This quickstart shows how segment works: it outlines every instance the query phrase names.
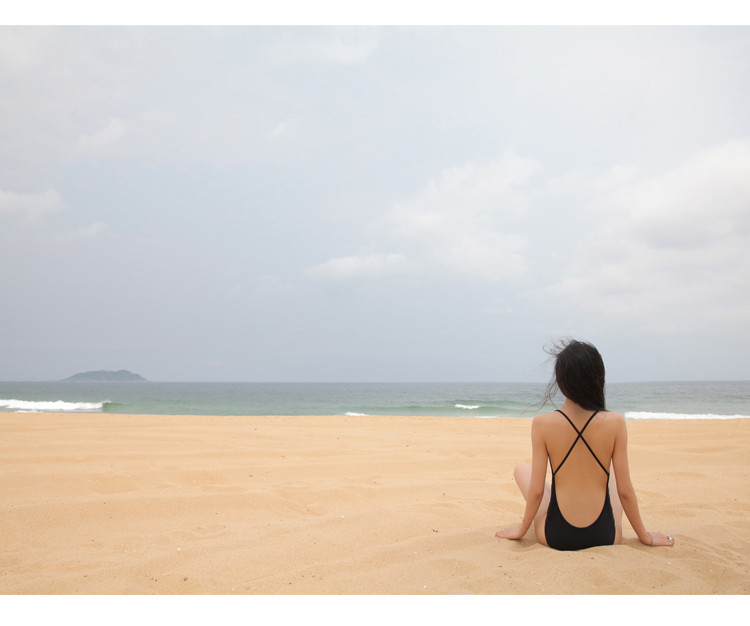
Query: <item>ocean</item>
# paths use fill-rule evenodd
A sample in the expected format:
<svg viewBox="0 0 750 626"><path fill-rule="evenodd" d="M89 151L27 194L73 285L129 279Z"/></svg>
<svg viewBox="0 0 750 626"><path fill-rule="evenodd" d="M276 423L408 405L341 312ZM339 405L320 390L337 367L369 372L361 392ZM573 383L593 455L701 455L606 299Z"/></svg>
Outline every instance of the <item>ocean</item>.
<svg viewBox="0 0 750 626"><path fill-rule="evenodd" d="M530 417L555 407L540 405L546 385L539 383L201 383L165 382L0 382L0 412L52 412L128 414L212 415L389 415L465 417L469 418ZM611 383L606 388L608 409L623 413L627 419L721 419L750 417L750 381Z"/></svg>

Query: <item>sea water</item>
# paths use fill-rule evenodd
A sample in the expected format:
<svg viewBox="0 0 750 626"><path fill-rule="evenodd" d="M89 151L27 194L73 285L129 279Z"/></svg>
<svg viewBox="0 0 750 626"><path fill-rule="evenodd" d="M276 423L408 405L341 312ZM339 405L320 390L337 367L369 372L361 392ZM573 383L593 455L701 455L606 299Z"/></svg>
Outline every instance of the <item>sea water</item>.
<svg viewBox="0 0 750 626"><path fill-rule="evenodd" d="M378 415L449 416L483 418L502 417L531 417L556 405L542 405L546 385L538 383L195 383L169 382L0 382L0 412L85 412L123 414L223 415ZM622 413L629 419L721 419L750 417L750 381L611 383L606 388L608 408Z"/></svg>

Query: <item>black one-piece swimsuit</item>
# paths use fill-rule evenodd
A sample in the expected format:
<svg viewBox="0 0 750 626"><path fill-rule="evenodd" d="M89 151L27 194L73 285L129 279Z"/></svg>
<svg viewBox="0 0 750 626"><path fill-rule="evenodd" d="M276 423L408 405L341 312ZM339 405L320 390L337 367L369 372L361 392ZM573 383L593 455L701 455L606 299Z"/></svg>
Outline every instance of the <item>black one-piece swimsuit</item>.
<svg viewBox="0 0 750 626"><path fill-rule="evenodd" d="M568 416L558 409L576 431L578 435L562 462L553 470L550 458L550 467L552 471L552 479L551 496L545 524L545 535L549 546L558 550L578 550L600 545L613 545L615 540L615 526L609 491L609 472L600 461L584 438L583 433L586 428L598 411L593 414L579 432ZM607 486L604 504L600 515L591 525L584 527L578 527L571 524L564 518L559 508L556 494L555 477L577 443L579 439L585 444L599 465L607 475Z"/></svg>

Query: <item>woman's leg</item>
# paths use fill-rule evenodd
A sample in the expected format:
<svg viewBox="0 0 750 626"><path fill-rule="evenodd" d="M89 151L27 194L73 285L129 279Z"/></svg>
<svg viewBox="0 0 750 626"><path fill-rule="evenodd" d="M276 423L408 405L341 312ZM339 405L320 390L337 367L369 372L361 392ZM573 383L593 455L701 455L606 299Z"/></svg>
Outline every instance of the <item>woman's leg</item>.
<svg viewBox="0 0 750 626"><path fill-rule="evenodd" d="M611 465L610 470L609 486L610 496L610 500L612 507L616 530L615 540L615 544L620 544L622 537L622 518L623 510L617 489L616 479L613 465Z"/></svg>
<svg viewBox="0 0 750 626"><path fill-rule="evenodd" d="M551 490L549 483L545 483L545 489L543 497L533 523L534 530L538 541L544 545L547 545L544 530L547 512L550 500ZM514 469L514 478L525 500L527 499L527 495L531 478L531 467L529 463L521 462Z"/></svg>

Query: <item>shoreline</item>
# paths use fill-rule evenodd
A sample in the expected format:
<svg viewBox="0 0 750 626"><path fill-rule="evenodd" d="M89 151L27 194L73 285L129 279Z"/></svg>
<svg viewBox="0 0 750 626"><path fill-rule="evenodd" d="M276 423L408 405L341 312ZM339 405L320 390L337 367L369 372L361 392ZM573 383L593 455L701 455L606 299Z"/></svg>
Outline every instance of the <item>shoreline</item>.
<svg viewBox="0 0 750 626"><path fill-rule="evenodd" d="M533 418L537 413L553 410L556 403L541 405L545 387L537 383L162 383L145 383L134 385L114 383L35 383L13 384L0 382L0 409L18 409L34 412L103 414L244 415L399 415L489 418L504 417ZM608 386L607 400L610 409L622 413L626 417L662 419L683 417L697 419L743 416L749 418L750 382L718 382L705 381L696 383L644 383Z"/></svg>
<svg viewBox="0 0 750 626"><path fill-rule="evenodd" d="M630 468L646 527L671 533L678 540L674 549L642 546L624 517L623 544L564 554L538 544L530 533L519 542L497 540L494 531L521 518L524 502L511 476L515 463L530 458L530 418L467 419L463 417L335 416L205 416L113 414L0 413L0 594L747 594L750 590L750 487L747 480L750 422L746 419L708 420L628 420Z"/></svg>
<svg viewBox="0 0 750 626"><path fill-rule="evenodd" d="M76 410L72 411L38 410L0 410L0 417L4 415L23 415L96 416L100 418L133 416L157 418L167 417L178 418L209 418L218 420L226 418L321 418L325 419L344 418L375 418L379 419L390 418L414 419L509 420L507 419L532 420L537 414L522 416L490 415L443 415L419 414L405 415L350 412L333 414L265 414L261 415L249 414L234 414L174 413L157 414L153 413L125 413ZM612 411L621 413L628 424L635 422L664 422L750 420L750 415L663 413L640 411L629 411L623 412L612 409ZM555 411L554 407L544 410Z"/></svg>

